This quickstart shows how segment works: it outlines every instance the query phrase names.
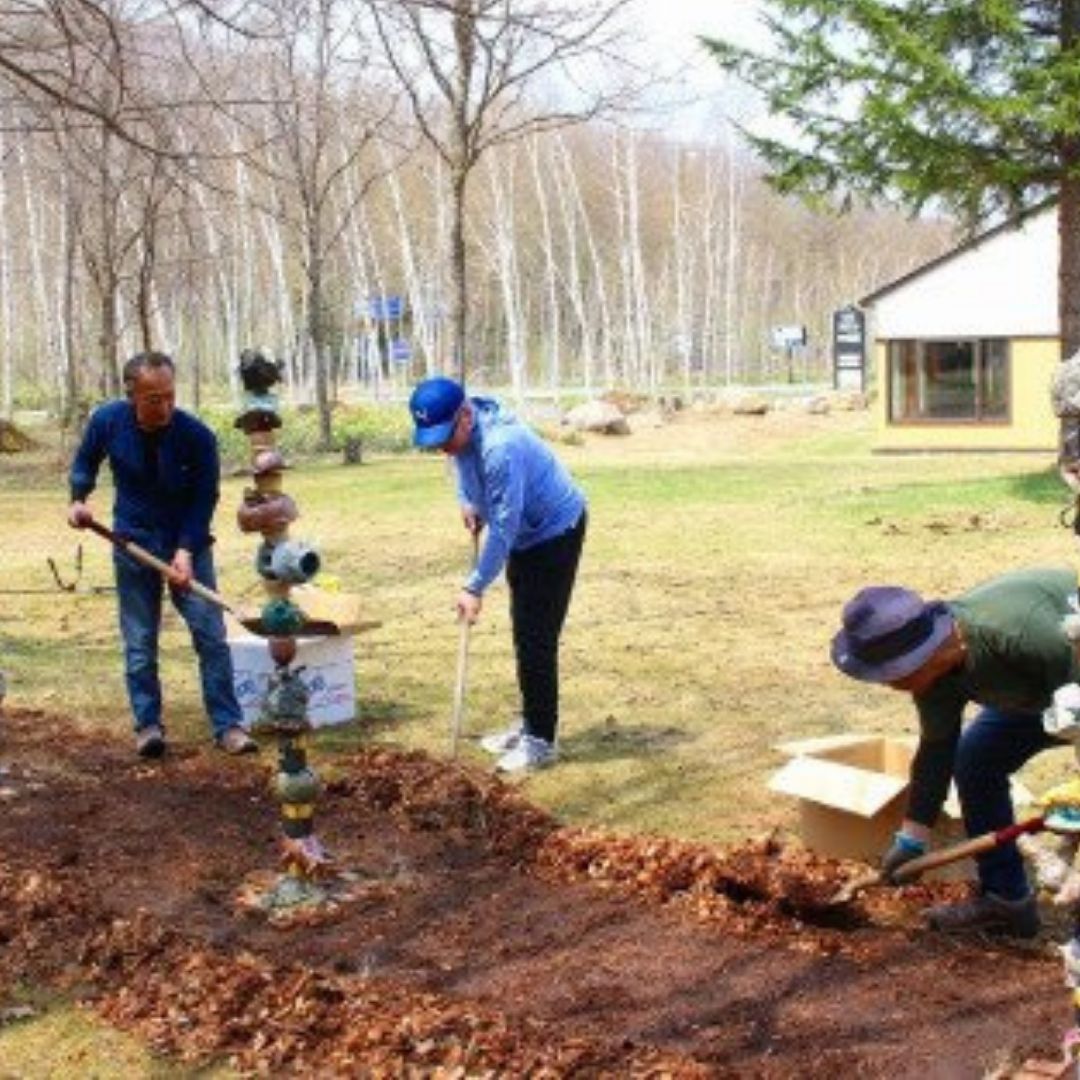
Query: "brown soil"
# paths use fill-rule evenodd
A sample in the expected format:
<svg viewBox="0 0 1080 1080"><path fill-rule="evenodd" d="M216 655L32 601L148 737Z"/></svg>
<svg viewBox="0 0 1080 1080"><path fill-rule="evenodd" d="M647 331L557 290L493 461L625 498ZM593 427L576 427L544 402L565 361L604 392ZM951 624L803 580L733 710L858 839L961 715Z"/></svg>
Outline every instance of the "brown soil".
<svg viewBox="0 0 1080 1080"><path fill-rule="evenodd" d="M320 834L360 884L359 895L326 923L277 929L234 903L243 879L274 864L277 808L266 787L269 753L261 764L191 749L153 766L132 760L128 745L75 736L62 717L20 711L5 717L0 736L0 986L52 984L77 994L110 1021L185 1061L230 1060L238 1068L277 1075L734 1076L978 1077L1007 1074L1028 1056L1054 1057L1070 1010L1051 936L1033 945L951 940L922 930L918 911L931 900L958 894L956 884L869 891L845 906L828 901L856 868L821 860L770 838L726 850L665 840L618 837L562 828L508 785L445 761L376 749L323 767L332 778L321 804Z"/></svg>

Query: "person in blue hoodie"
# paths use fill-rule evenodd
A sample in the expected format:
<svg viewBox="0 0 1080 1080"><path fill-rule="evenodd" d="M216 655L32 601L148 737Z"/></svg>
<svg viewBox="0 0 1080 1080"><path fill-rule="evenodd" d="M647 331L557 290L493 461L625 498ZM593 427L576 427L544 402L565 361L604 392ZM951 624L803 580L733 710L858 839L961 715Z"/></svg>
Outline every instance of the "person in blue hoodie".
<svg viewBox="0 0 1080 1080"><path fill-rule="evenodd" d="M487 589L505 567L511 600L511 615L521 709L520 719L508 729L485 737L480 745L498 757L497 768L503 772L526 772L555 763L559 717L558 654L560 636L570 602L585 535L587 515L585 497L545 441L493 399L467 396L462 385L446 377L433 377L418 384L410 397L415 446L440 450L454 459L463 524L474 535L487 531L475 565L455 599L458 617L473 624L479 618Z"/></svg>
<svg viewBox="0 0 1080 1080"><path fill-rule="evenodd" d="M215 584L210 523L219 495L219 459L215 434L196 417L176 408L174 362L165 353L149 352L133 356L123 367L125 398L101 405L92 415L70 469L69 525L81 529L94 519L86 500L96 487L99 468L107 458L114 482L114 529L170 565L169 590L172 602L189 627L198 658L204 704L216 744L230 754L250 753L258 747L241 726L242 713L235 695L232 664L221 610L187 589L193 579L213 589ZM166 749L158 664L158 642L163 590L163 575L116 549L114 559L127 690L133 714L137 754L146 758L161 757Z"/></svg>

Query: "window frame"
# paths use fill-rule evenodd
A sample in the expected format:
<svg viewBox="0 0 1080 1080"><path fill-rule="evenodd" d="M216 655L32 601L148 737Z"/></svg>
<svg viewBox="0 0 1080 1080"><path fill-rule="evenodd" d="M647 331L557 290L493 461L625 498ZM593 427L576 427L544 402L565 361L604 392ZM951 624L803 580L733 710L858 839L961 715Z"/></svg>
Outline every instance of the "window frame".
<svg viewBox="0 0 1080 1080"><path fill-rule="evenodd" d="M1007 427L1013 424L1013 382L1012 377L1013 355L1013 339L1006 337L935 336L915 338L911 337L885 339L885 374L887 422L890 426L926 426L930 427L953 426ZM925 347L930 344L972 345L979 370L976 385L975 415L964 417L897 416L894 389L894 363L899 359L898 351L901 347L912 346L916 349L916 372L925 362ZM1001 343L1004 347L1004 381L1006 389L1005 412L1003 416L986 417L982 415L983 405L981 395L984 383L983 365L987 346L993 343Z"/></svg>

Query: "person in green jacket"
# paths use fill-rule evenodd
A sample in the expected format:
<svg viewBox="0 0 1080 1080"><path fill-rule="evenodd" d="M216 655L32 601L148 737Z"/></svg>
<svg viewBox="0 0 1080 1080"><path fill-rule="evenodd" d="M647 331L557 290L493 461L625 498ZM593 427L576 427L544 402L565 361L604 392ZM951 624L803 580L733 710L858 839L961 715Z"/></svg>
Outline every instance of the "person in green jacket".
<svg viewBox="0 0 1080 1080"><path fill-rule="evenodd" d="M921 732L913 763L905 818L881 864L886 879L902 865L924 852L952 779L955 783L968 836L978 836L1014 823L1009 778L1037 753L1065 743L1046 733L1041 718L1059 687L1077 681L1080 665L1062 624L1066 616L1077 612L1077 574L1065 568L1021 570L1002 574L949 601L924 601L917 593L893 585L864 588L843 607L842 627L832 641L832 663L850 677L912 694ZM943 930L983 930L1033 938L1040 928L1037 906L1017 847L1010 842L977 858L980 892L969 901L932 907L927 913L931 927ZM965 726L964 711L969 702L981 707Z"/></svg>

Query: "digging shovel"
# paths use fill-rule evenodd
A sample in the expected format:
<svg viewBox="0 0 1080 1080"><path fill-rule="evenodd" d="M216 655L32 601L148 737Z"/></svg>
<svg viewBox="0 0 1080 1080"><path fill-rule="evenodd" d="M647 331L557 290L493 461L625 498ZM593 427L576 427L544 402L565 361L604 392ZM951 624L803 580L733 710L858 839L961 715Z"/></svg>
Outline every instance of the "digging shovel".
<svg viewBox="0 0 1080 1080"><path fill-rule="evenodd" d="M451 721L451 741L450 750L452 758L456 758L464 716L468 665L468 651L471 623L462 617L459 621L459 635L457 661L457 670L453 701ZM478 558L479 536L477 532L472 532L472 556L471 567L475 568Z"/></svg>
<svg viewBox="0 0 1080 1080"><path fill-rule="evenodd" d="M156 570L171 581L173 577L172 567L132 541L125 538L95 520L91 520L84 526L108 541L137 561ZM235 615L236 611L233 605L219 594L201 583L192 580L188 587L191 592L222 609Z"/></svg>
<svg viewBox="0 0 1080 1080"><path fill-rule="evenodd" d="M987 852L1015 840L1021 835L1039 833L1047 827L1044 817L1038 816L992 832L986 833L955 845L917 857L902 865L891 873L892 883L902 884L912 881L924 872ZM884 882L886 878L878 869L847 882L830 900L829 904L843 904L851 901L855 895L867 887Z"/></svg>

